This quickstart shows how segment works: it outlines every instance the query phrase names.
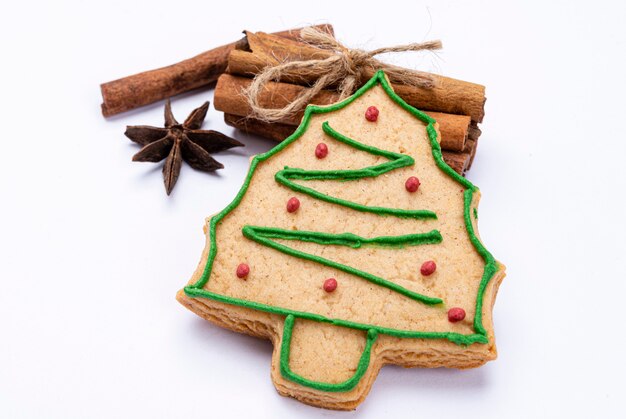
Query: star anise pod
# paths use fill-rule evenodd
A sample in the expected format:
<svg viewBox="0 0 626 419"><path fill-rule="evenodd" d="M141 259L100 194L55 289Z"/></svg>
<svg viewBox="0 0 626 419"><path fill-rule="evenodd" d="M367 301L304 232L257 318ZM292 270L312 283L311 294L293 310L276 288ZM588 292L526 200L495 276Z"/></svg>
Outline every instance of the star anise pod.
<svg viewBox="0 0 626 419"><path fill-rule="evenodd" d="M181 125L172 115L170 99L168 99L165 106L165 128L146 126L127 126L125 136L144 147L132 157L132 161L153 162L158 162L166 158L163 169L164 181L167 194L170 194L178 178L183 160L196 170L211 172L225 167L209 154L236 147L245 145L236 140L216 131L200 129L207 113L209 105L208 101L193 111Z"/></svg>

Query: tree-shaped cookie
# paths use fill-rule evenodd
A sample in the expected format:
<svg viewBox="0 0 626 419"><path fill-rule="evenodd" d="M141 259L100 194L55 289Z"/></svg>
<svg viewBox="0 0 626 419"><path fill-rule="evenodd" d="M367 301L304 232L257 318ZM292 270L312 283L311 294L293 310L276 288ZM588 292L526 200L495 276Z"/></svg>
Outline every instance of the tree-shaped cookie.
<svg viewBox="0 0 626 419"><path fill-rule="evenodd" d="M235 200L207 223L207 244L199 267L188 286L177 295L180 302L207 320L237 331L271 339L275 346L271 375L279 392L317 406L351 410L363 400L382 365L390 363L406 366L471 368L496 358L491 311L504 269L484 247L477 234L478 189L443 163L435 120L407 104L393 92L383 73L379 72L352 97L329 107L308 106L299 129L279 146L253 159L249 173Z"/></svg>

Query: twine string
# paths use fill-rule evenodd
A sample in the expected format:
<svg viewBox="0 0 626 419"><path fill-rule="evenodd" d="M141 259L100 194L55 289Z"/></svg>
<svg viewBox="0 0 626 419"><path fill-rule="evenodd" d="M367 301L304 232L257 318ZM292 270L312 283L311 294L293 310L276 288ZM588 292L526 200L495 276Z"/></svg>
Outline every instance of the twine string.
<svg viewBox="0 0 626 419"><path fill-rule="evenodd" d="M301 38L309 45L333 52L328 58L286 62L273 66L268 66L255 77L252 83L243 93L252 111L252 117L268 122L277 122L293 116L303 109L320 91L330 86L335 86L342 99L354 93L365 77L365 72L369 69L383 69L392 82L405 85L430 89L435 86L435 80L431 74L383 63L374 57L380 54L416 51L431 51L441 49L442 45L439 40L380 48L369 51L348 48L341 44L331 35L318 29L310 27L301 30ZM268 82L280 80L284 77L310 79L318 77L313 85L295 100L282 108L265 108L259 102L259 97Z"/></svg>

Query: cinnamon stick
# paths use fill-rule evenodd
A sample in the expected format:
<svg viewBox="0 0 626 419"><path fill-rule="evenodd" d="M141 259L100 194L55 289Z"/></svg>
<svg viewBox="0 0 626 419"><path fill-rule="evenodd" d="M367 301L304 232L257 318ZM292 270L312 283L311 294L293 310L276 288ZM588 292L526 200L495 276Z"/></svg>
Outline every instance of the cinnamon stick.
<svg viewBox="0 0 626 419"><path fill-rule="evenodd" d="M455 151L464 151L468 137L468 132L471 120L470 116L462 115L458 115L429 111L423 111L433 118L439 125L440 137L440 145L442 150Z"/></svg>
<svg viewBox="0 0 626 419"><path fill-rule="evenodd" d="M478 140L470 139L468 139L466 143L466 147L463 151L469 153L470 157L468 164L467 170L469 170L471 167L473 163L477 148L478 142Z"/></svg>
<svg viewBox="0 0 626 419"><path fill-rule="evenodd" d="M224 113L224 120L226 124L242 131L248 134L254 134L277 142L281 142L295 132L297 126L280 123L269 123L250 118L243 116Z"/></svg>
<svg viewBox="0 0 626 419"><path fill-rule="evenodd" d="M250 78L236 76L228 74L224 74L219 78L215 89L214 98L214 106L217 110L241 116L249 116L251 112L248 102L242 94L242 90L250 86L252 82ZM260 96L259 101L262 106L276 108L282 107L289 103L295 98L302 94L308 88L300 85L285 83L270 82ZM339 93L328 90L323 90L311 100L311 104L322 105L332 104L339 100ZM299 125L304 113L304 109L297 114L277 122L293 125Z"/></svg>
<svg viewBox="0 0 626 419"><path fill-rule="evenodd" d="M464 115L469 115L473 121L482 122L484 116L485 86L433 74L436 84L435 88L429 89L391 83L394 89L398 95L411 105L421 110L425 110ZM312 47L306 44L292 40L286 40L271 34L246 32L246 43L235 49L229 54L227 73L251 77L259 73L265 67L288 61L326 58L333 52ZM320 76L312 71L310 74L284 75L280 81L302 84L310 84ZM365 82L374 75L376 69L368 68L365 72Z"/></svg>
<svg viewBox="0 0 626 419"><path fill-rule="evenodd" d="M468 134L468 138L465 145L464 151L470 153L470 160L468 166L468 170L470 169L473 163L477 148L478 144L478 139L482 132L478 126L477 122L472 122L469 129Z"/></svg>
<svg viewBox="0 0 626 419"><path fill-rule="evenodd" d="M247 78L224 74L218 80L214 96L214 105L216 109L225 113L241 116L249 116L251 111L246 99L241 95L241 91L249 86L252 81ZM449 114L428 111L427 113L438 122L441 135L441 146L443 150L460 151L464 150L470 124L470 116ZM300 95L308 88L303 86L286 83L273 83L268 84L259 98L261 105L269 107L280 107L284 106ZM332 91L324 90L314 97L311 103L319 105L326 105L334 103L339 100L339 93ZM300 124L304 111L279 122L289 125L296 126Z"/></svg>
<svg viewBox="0 0 626 419"><path fill-rule="evenodd" d="M226 70L229 53L237 48L245 48L249 44L245 38L236 42L221 46L202 53L194 57L166 67L144 72L102 84L101 89L103 100L101 107L104 116L110 116L142 106L194 89L211 84ZM299 39L300 28L279 32L272 35L279 39ZM331 25L318 25L317 28L333 34L333 29Z"/></svg>
<svg viewBox="0 0 626 419"><path fill-rule="evenodd" d="M477 140L479 136L480 136L482 132L478 125L475 121L472 121L468 131L468 138L474 139Z"/></svg>
<svg viewBox="0 0 626 419"><path fill-rule="evenodd" d="M248 134L258 135L278 142L282 141L291 135L298 127L282 123L269 123L260 121L255 119L242 116L225 113L223 118L227 124ZM442 154L445 162L461 175L469 168L470 157L470 152L456 152L443 150Z"/></svg>

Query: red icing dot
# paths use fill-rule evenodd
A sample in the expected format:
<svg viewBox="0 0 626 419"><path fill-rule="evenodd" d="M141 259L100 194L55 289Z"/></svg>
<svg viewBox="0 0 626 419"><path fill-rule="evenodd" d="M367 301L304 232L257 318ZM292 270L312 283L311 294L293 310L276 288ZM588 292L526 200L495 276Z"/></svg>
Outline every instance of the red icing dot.
<svg viewBox="0 0 626 419"><path fill-rule="evenodd" d="M457 322L461 321L465 318L466 314L464 309L457 307L453 307L455 308L451 308L448 312L448 318L450 322Z"/></svg>
<svg viewBox="0 0 626 419"><path fill-rule="evenodd" d="M324 143L320 143L316 146L315 153L315 154L318 159L321 159L325 158L328 154L328 148L326 144Z"/></svg>
<svg viewBox="0 0 626 419"><path fill-rule="evenodd" d="M405 187L407 191L413 193L417 191L420 185L420 182L418 178L414 176L412 176L407 179L405 183Z"/></svg>
<svg viewBox="0 0 626 419"><path fill-rule="evenodd" d="M243 279L247 277L250 271L250 269L248 265L244 263L242 263L238 265L236 272L237 277Z"/></svg>
<svg viewBox="0 0 626 419"><path fill-rule="evenodd" d="M376 122L379 115L379 111L375 106L372 106L368 107L365 113L365 117L368 121L372 122Z"/></svg>
<svg viewBox="0 0 626 419"><path fill-rule="evenodd" d="M287 208L287 212L292 213L298 210L300 206L300 202L296 197L292 197L288 200L286 208Z"/></svg>
<svg viewBox="0 0 626 419"><path fill-rule="evenodd" d="M329 293L334 291L337 288L338 284L335 278L329 278L324 281L323 288L325 291Z"/></svg>
<svg viewBox="0 0 626 419"><path fill-rule="evenodd" d="M434 273L436 269L436 264L434 261L430 260L423 263L420 270L421 274L425 276L428 276Z"/></svg>

